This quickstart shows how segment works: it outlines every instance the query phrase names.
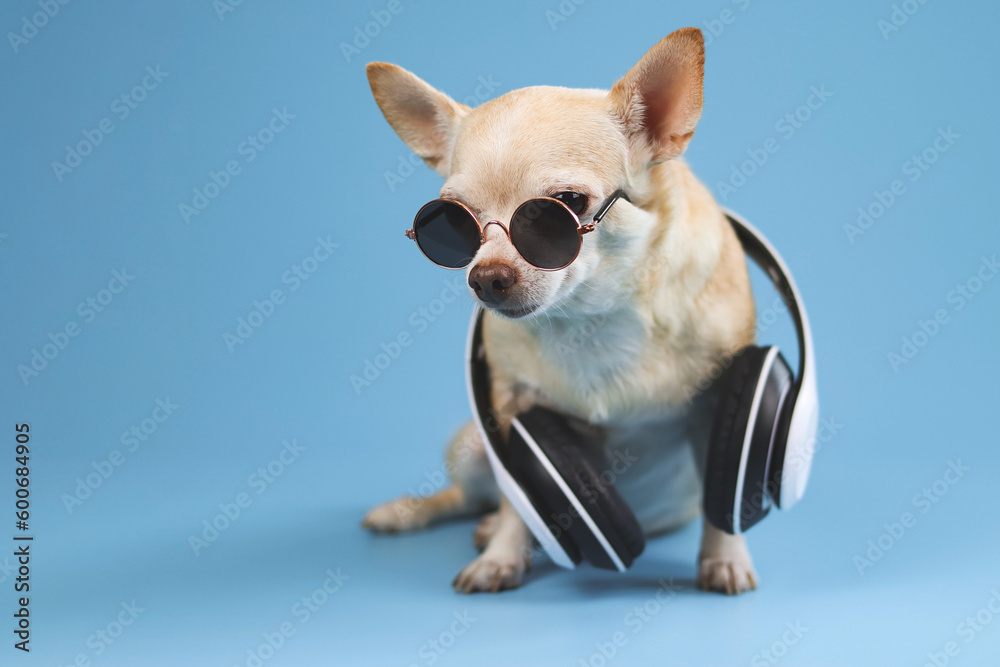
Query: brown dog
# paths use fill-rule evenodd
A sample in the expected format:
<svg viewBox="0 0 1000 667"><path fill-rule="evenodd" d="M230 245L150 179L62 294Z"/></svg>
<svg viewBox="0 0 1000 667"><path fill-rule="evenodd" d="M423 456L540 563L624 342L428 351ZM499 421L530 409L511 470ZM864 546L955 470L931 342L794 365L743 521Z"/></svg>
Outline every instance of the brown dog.
<svg viewBox="0 0 1000 667"><path fill-rule="evenodd" d="M680 526L698 514L713 395L695 390L734 351L754 342L754 308L743 250L713 197L680 158L692 138L702 110L704 47L700 30L687 27L661 40L609 91L543 87L518 89L473 109L458 103L399 66L371 62L367 71L374 96L389 123L414 152L446 179L440 196L461 201L483 221L508 221L519 204L540 195L575 200L584 223L613 191L623 188L631 201L619 200L592 234L585 235L579 256L565 269L543 272L523 260L499 225L487 226L483 245L466 270L472 296L487 309L483 333L492 375L492 402L504 431L514 415L538 403L581 418L602 429L609 454L622 453L637 461L614 482L649 535ZM494 591L518 586L530 559L532 535L498 491L473 424L460 430L449 450L454 485L431 497L417 500L404 498L373 508L363 522L376 532L415 529L441 519L484 512L499 503L499 511L487 515L476 530L476 542L485 549L453 582L458 591ZM756 576L743 537L726 534L705 523L697 579L703 588L733 593L755 588Z"/></svg>

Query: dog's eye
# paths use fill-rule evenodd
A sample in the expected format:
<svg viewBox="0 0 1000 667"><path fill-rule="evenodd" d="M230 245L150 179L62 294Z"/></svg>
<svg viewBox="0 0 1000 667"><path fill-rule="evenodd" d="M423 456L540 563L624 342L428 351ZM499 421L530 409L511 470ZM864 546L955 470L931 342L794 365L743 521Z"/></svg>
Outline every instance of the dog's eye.
<svg viewBox="0 0 1000 667"><path fill-rule="evenodd" d="M588 199L586 196L579 193L568 191L563 191L552 196L567 205L577 216L581 216L587 209Z"/></svg>

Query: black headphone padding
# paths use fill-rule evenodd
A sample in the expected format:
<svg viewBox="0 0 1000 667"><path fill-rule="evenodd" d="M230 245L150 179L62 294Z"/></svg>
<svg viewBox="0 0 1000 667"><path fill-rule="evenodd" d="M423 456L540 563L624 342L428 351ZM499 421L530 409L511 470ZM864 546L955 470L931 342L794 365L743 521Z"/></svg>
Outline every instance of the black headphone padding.
<svg viewBox="0 0 1000 667"><path fill-rule="evenodd" d="M585 436L572 428L562 415L536 405L528 412L518 415L518 419L577 499L627 568L645 548L645 535L634 514L612 484L600 478L608 467L599 447L587 442ZM571 522L567 530L592 564L609 569L617 569L600 544L546 471L539 465L520 465L525 461L536 458L513 428L510 439L512 459L519 461L515 475L531 478L527 484L545 496L550 510L557 515L545 517L548 524L560 514L568 516Z"/></svg>
<svg viewBox="0 0 1000 667"><path fill-rule="evenodd" d="M704 508L706 519L715 526L727 532L733 533L733 515L741 450L752 407L751 399L758 383L763 366L770 347L749 346L734 357L731 366L724 374L720 383L719 403L709 443L705 477Z"/></svg>

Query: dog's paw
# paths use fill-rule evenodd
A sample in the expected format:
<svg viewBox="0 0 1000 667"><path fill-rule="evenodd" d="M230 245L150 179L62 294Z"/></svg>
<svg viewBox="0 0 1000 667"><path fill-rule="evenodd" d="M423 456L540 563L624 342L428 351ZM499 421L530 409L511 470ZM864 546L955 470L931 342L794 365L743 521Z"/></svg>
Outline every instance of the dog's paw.
<svg viewBox="0 0 1000 667"><path fill-rule="evenodd" d="M748 554L735 553L703 556L699 558L697 585L704 590L721 592L731 595L757 589L757 576L752 563Z"/></svg>
<svg viewBox="0 0 1000 667"><path fill-rule="evenodd" d="M403 497L372 508L365 516L361 523L362 527L378 533L392 533L402 531L419 529L426 527L427 522L423 514L414 508L419 508L418 499Z"/></svg>
<svg viewBox="0 0 1000 667"><path fill-rule="evenodd" d="M481 551L486 547L496 532L500 524L499 512L491 512L483 517L478 524L474 532L473 539L474 546Z"/></svg>
<svg viewBox="0 0 1000 667"><path fill-rule="evenodd" d="M483 554L474 560L459 573L452 585L456 592L468 593L481 592L495 592L516 588L520 585L525 569L525 562L523 558L500 559L496 557Z"/></svg>

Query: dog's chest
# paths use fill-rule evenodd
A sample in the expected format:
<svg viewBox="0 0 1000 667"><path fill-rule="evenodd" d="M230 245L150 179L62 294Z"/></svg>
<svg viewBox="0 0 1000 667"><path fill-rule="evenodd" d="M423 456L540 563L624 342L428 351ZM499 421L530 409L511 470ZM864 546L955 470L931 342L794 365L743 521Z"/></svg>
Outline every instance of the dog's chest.
<svg viewBox="0 0 1000 667"><path fill-rule="evenodd" d="M619 312L612 315L602 314L567 320L553 320L548 330L539 337L541 354L561 375L561 383L583 397L597 399L609 390L609 385L620 385L622 377L629 373L637 364L643 349L643 326L637 315Z"/></svg>
<svg viewBox="0 0 1000 667"><path fill-rule="evenodd" d="M537 340L538 363L522 370L535 381L528 383L540 389L540 394L557 408L574 413L594 423L605 424L616 421L664 417L685 402L679 399L682 380L678 373L679 368L694 360L679 360L672 345L654 341L647 334L647 329L639 314L624 310L609 314L571 320L553 321Z"/></svg>

